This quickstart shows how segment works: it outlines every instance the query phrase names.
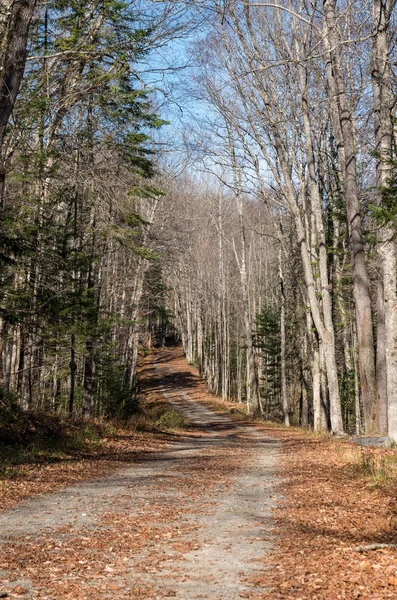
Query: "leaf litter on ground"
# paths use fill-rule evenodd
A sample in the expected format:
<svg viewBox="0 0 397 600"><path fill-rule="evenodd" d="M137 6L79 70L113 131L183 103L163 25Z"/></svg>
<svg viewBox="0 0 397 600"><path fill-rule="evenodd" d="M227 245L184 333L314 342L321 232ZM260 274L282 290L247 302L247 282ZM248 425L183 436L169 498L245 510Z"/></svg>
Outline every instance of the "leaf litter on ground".
<svg viewBox="0 0 397 600"><path fill-rule="evenodd" d="M273 513L274 528L269 532L258 519L258 537L271 535L276 541L274 549L263 557L260 573L249 581L250 589L241 593L243 598L336 600L396 598L397 594L397 550L391 546L397 541L396 488L379 480L379 473L365 466L395 459L395 450L368 450L373 459L363 458L362 451L342 441L307 434L295 429L287 430L254 422L253 426L265 434L283 441L279 478L279 491L283 497ZM156 502L140 507L141 513L133 516L120 512L103 514L96 530L68 527L38 537L15 540L3 546L0 558L0 572L7 574L0 588L7 586L11 597L32 597L42 600L117 598L162 598L175 596L172 583L185 577L178 563L184 554L197 547L198 514L211 514L212 507L208 500L208 490L217 490L221 484L224 494L235 473L245 469L250 453L242 446L211 454L195 469L190 465L182 478L172 483L175 488L174 501ZM147 452L160 452L165 446L170 436L151 432L135 432L118 439L108 439L96 455L73 460L66 464L30 465L21 477L7 482L1 493L7 507L14 504L20 499L61 488L88 477L98 477ZM189 395L240 420L244 417L233 405L218 402L207 390L194 367L187 366L180 352L173 359L172 370L191 373ZM143 387L148 403L160 401L160 392L150 386L153 373L153 357L147 357L142 368ZM387 545L374 550L354 551L359 546L374 545ZM168 481L158 481L158 493L169 486ZM161 597L156 582L160 576L162 580ZM206 435L194 429L188 435ZM257 593L258 586L267 591ZM263 510L258 505L258 517Z"/></svg>

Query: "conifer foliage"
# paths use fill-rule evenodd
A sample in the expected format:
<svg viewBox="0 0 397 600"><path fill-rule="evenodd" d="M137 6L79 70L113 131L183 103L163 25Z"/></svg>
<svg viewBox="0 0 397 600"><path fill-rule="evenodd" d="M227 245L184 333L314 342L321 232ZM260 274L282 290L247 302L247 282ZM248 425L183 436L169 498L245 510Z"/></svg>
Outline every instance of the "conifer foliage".
<svg viewBox="0 0 397 600"><path fill-rule="evenodd" d="M2 384L5 391L17 395L23 407L64 412L74 415L122 415L134 410L138 310L145 272L153 257L150 241L150 228L162 194L153 183L154 167L151 131L163 124L152 109L150 93L141 82L137 66L150 47L155 28L141 27L142 20L135 4L113 0L55 0L37 4L25 39L26 67L16 102L3 91L2 102L14 103L6 123L1 150L1 171L4 185L1 189L0 267L1 359L0 363ZM11 40L15 27L11 15L4 14L4 27ZM3 64L7 63L7 44L1 47ZM11 12L20 2L11 3Z"/></svg>

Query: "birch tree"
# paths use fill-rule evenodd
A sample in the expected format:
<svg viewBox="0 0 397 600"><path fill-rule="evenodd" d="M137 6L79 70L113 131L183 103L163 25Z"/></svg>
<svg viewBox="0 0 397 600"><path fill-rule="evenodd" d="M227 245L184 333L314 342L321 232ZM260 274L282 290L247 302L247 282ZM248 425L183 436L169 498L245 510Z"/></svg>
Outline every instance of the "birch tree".
<svg viewBox="0 0 397 600"><path fill-rule="evenodd" d="M378 428L384 432L388 431L391 438L397 440L397 345L397 290L397 259L393 228L385 222L380 228L378 234L378 251L380 259L381 276L378 286L378 323L377 346L377 374ZM378 189L378 205L382 207L382 192L391 182L393 175L393 109L395 101L392 87L390 57L391 32L390 25L392 12L395 5L394 1L383 2L374 0L372 9L373 27L372 85L373 89L376 162L376 181Z"/></svg>

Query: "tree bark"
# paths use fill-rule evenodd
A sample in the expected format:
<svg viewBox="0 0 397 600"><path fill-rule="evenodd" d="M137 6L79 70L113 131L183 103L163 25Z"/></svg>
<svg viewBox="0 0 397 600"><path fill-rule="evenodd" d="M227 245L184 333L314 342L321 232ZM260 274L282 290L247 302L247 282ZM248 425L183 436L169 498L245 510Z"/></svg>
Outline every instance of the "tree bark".
<svg viewBox="0 0 397 600"><path fill-rule="evenodd" d="M376 427L378 431L386 434L388 430L388 414L387 387L386 342L385 308L384 289L384 282L383 265L381 265L382 274L377 283L377 336L376 359L377 392L376 407Z"/></svg>
<svg viewBox="0 0 397 600"><path fill-rule="evenodd" d="M284 421L284 425L289 427L290 425L288 400L287 391L286 368L286 334L285 311L285 306L286 302L285 298L284 279L282 267L282 261L281 248L279 251L279 269L280 291L280 336L281 342L280 346L281 356L280 362L281 370L281 396Z"/></svg>
<svg viewBox="0 0 397 600"><path fill-rule="evenodd" d="M1 59L0 92L0 153L2 146L6 128L14 107L17 95L19 91L25 68L29 30L36 2L36 0L14 0L9 9L10 12L7 25L4 27L6 39Z"/></svg>
<svg viewBox="0 0 397 600"><path fill-rule="evenodd" d="M248 286L246 263L246 245L245 230L243 210L242 199L238 190L236 189L235 194L239 216L240 239L242 248L239 266L243 306L245 335L247 359L247 402L249 405L249 410L255 418L261 411L258 382L253 343L252 329L250 319L249 307Z"/></svg>
<svg viewBox="0 0 397 600"><path fill-rule="evenodd" d="M367 431L374 427L375 419L376 391L375 362L370 286L365 257L360 209L360 203L357 179L356 152L352 111L349 104L341 63L339 48L340 44L340 37L337 29L336 0L324 0L324 37L325 47L330 57L327 63L327 75L330 95L331 113L334 117L333 122L337 137L342 136L338 141L338 150L342 157L343 179L349 235L349 244L353 262L354 280L353 292L355 304L357 326L360 380L365 426ZM338 123L334 123L337 116Z"/></svg>
<svg viewBox="0 0 397 600"><path fill-rule="evenodd" d="M390 438L397 441L397 277L397 256L395 243L393 239L394 232L391 226L385 225L378 231L378 250L381 268L381 280L378 285L378 309L377 354L378 376L377 403L377 425L382 432L387 428ZM378 205L382 204L382 189L388 185L393 175L392 160L393 129L392 110L394 103L389 56L390 46L390 20L395 0L373 0L373 57L372 80L374 103L375 149L376 147L377 171Z"/></svg>

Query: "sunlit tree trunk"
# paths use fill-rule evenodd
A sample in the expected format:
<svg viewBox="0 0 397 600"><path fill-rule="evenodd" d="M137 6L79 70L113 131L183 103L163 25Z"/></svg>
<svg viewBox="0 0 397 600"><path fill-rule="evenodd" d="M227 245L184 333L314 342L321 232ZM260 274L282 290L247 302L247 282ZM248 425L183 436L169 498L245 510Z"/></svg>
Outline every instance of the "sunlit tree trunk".
<svg viewBox="0 0 397 600"><path fill-rule="evenodd" d="M253 416L258 416L261 411L261 407L259 395L259 389L253 343L252 328L250 318L247 271L246 262L246 239L244 219L243 200L238 189L235 189L235 195L239 219L239 228L241 248L241 253L239 259L236 251L236 259L238 259L241 284L241 289L243 308L243 314L245 334L247 365L247 402L249 409Z"/></svg>
<svg viewBox="0 0 397 600"><path fill-rule="evenodd" d="M284 418L284 426L290 426L289 411L289 406L287 392L286 367L286 302L284 285L284 278L282 266L282 254L280 248L279 253L279 269L280 291L280 349L281 357L280 361L281 365L281 400Z"/></svg>
<svg viewBox="0 0 397 600"><path fill-rule="evenodd" d="M359 193L357 179L356 152L352 109L349 104L340 53L340 36L337 27L337 21L336 0L324 0L324 41L326 50L329 54L329 59L326 66L330 97L331 113L338 143L338 148L341 158L342 174L349 234L349 244L353 262L354 281L353 292L355 302L358 338L359 363L361 390L365 424L366 429L370 431L374 427L375 417L376 395L375 361L370 286L363 241Z"/></svg>
<svg viewBox="0 0 397 600"><path fill-rule="evenodd" d="M397 442L397 272L397 259L396 246L393 238L394 232L391 226L385 225L378 231L378 248L381 270L381 280L378 285L378 303L377 364L378 368L377 413L377 424L380 431L388 431L390 437ZM391 36L390 29L390 20L395 0L373 0L373 52L372 77L374 104L375 142L377 165L378 204L382 207L382 189L388 185L393 175L392 160L392 148L393 132L392 111L395 101L391 81L391 70L389 58ZM385 408L387 401L387 415Z"/></svg>

